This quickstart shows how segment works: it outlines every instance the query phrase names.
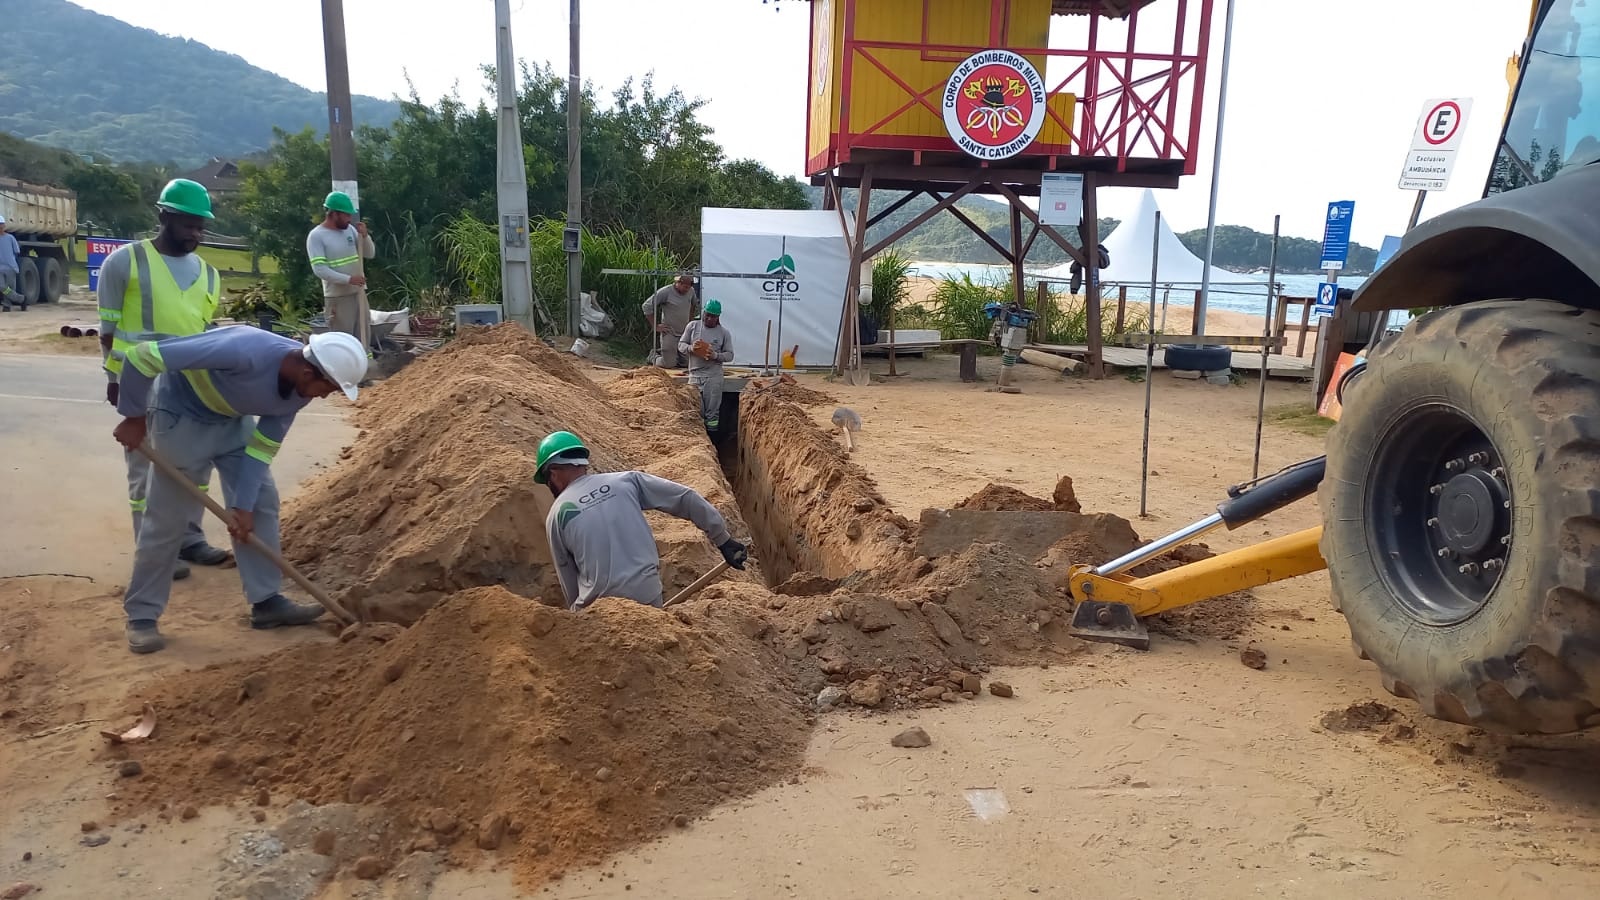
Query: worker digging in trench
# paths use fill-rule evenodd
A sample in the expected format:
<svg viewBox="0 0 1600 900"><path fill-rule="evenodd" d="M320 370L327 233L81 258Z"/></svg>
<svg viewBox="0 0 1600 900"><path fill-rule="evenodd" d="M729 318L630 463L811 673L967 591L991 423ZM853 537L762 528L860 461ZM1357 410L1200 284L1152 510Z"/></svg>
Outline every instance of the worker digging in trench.
<svg viewBox="0 0 1600 900"><path fill-rule="evenodd" d="M549 487L555 499L545 527L567 608L580 611L601 597L621 597L655 607L664 605L656 542L642 511L658 510L693 523L717 546L728 566L743 570L748 558L747 547L730 536L725 519L709 501L688 486L638 471L590 474L590 452L579 437L563 430L546 436L538 447L534 480Z"/></svg>
<svg viewBox="0 0 1600 900"><path fill-rule="evenodd" d="M688 364L689 381L700 391L702 417L708 431L719 430L724 378L723 363L733 361L731 332L720 325L721 303L714 299L706 302L700 319L690 322L683 332L678 344L680 353L690 357Z"/></svg>
<svg viewBox="0 0 1600 900"><path fill-rule="evenodd" d="M342 333L313 334L308 345L264 330L237 325L190 336L138 343L126 352L117 407L124 418L112 434L128 451L139 451L149 437L151 450L166 457L185 477L198 481L215 468L221 477L235 553L254 629L310 624L324 612L320 605L296 603L280 594L281 572L273 561L245 543L253 532L274 553L279 550L279 498L269 467L299 411L312 401L341 390L353 401L367 369L367 352L356 337ZM172 574L186 527L198 514L202 496L164 476L150 483L147 510L139 530L133 570L124 597L127 642L132 653L155 653L166 645L157 623L169 602Z"/></svg>

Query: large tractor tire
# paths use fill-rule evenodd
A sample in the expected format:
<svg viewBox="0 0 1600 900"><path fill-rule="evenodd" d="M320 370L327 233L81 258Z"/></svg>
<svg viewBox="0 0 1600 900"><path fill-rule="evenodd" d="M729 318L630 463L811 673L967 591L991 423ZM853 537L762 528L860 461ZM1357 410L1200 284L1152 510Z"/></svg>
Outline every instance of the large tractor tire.
<svg viewBox="0 0 1600 900"><path fill-rule="evenodd" d="M1429 313L1372 352L1365 374L1350 386L1341 419L1328 438L1327 471L1319 493L1325 525L1320 551L1328 563L1335 605L1345 616L1358 651L1377 665L1389 692L1417 701L1431 717L1503 731L1558 734L1600 724L1600 312L1542 300L1480 302Z"/></svg>

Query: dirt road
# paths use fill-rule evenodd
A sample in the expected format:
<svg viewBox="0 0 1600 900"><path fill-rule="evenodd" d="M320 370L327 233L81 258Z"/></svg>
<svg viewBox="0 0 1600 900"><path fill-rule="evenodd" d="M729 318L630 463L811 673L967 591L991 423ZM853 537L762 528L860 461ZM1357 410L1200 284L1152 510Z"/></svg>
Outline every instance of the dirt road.
<svg viewBox="0 0 1600 900"><path fill-rule="evenodd" d="M908 713L826 713L809 747L805 777L724 807L662 839L546 886L551 897L748 897L753 896L1240 897L1592 896L1600 890L1600 741L1587 736L1507 740L1429 721L1381 692L1374 669L1351 655L1342 621L1328 607L1325 580L1319 575L1263 589L1238 639L1157 637L1150 653L1096 646L1068 666L991 673L1016 687L1014 700L990 697ZM101 445L109 413L91 403L51 406L0 397L0 500L29 533L53 535L22 566L8 549L0 576L39 571L91 574L97 578L0 578L0 875L0 887L27 880L63 897L517 897L509 873L488 868L439 871L414 853L401 880L315 887L327 864L295 848L313 812L295 806L198 808L196 818L98 824L119 777L94 734L103 719L129 719L125 690L152 674L256 655L324 634L258 635L241 627L234 574L204 571L175 594L174 650L138 659L121 648L115 584L127 541L116 456ZM1148 538L1206 514L1229 484L1249 476L1255 390L1156 380L1150 520L1137 521L1142 385L1117 378L1093 384L1025 368L1020 396L997 395L956 381L953 359L907 364L910 376L864 389L806 381L856 409L865 421L854 458L876 478L887 501L913 520L923 506L950 506L992 480L1047 497L1058 475L1072 474L1085 508L1128 515ZM351 435L337 419L298 423L277 468L286 493L318 461L331 461ZM1220 550L1315 523L1311 503L1209 542ZM1269 425L1264 443L1264 471L1318 452L1318 440ZM980 819L967 796L970 791L999 791L1009 811ZM911 723L927 729L928 749L893 749L888 739ZM53 361L79 380L57 397L92 391L93 364ZM62 471L78 486L70 519L55 501ZM1267 652L1265 671L1243 668L1237 652L1249 644ZM1273 384L1269 405L1306 399L1301 387ZM0 378L24 364L0 350ZM5 426L30 409L27 429Z"/></svg>

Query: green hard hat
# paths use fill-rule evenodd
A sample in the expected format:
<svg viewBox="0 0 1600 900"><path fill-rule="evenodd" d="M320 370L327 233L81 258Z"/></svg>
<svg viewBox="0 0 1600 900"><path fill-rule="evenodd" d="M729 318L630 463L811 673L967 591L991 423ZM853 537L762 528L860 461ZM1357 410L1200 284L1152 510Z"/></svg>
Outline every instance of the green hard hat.
<svg viewBox="0 0 1600 900"><path fill-rule="evenodd" d="M569 431L559 431L549 435L542 440L538 448L536 459L536 471L534 477L535 482L541 484L547 483L547 465L555 458L566 454L579 455L586 461L590 453L579 437Z"/></svg>
<svg viewBox="0 0 1600 900"><path fill-rule="evenodd" d="M324 203L324 208L333 211L355 215L357 210L349 195L342 191L332 191L327 196Z"/></svg>
<svg viewBox="0 0 1600 900"><path fill-rule="evenodd" d="M703 314L712 315L720 316L722 312L722 306L719 300L713 299L706 302L703 308Z"/></svg>
<svg viewBox="0 0 1600 900"><path fill-rule="evenodd" d="M157 204L158 209L210 219L214 218L210 197L205 187L194 181L186 179L174 179L169 182L160 193Z"/></svg>

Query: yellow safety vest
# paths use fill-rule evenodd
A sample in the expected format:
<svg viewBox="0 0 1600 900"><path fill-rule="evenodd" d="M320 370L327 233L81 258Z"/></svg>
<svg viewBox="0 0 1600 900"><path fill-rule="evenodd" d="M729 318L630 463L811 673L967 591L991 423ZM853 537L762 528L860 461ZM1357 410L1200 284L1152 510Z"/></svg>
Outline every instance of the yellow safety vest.
<svg viewBox="0 0 1600 900"><path fill-rule="evenodd" d="M201 258L201 274L187 290L180 290L169 268L150 239L130 245L130 274L121 310L100 307L100 318L115 324L111 350L104 367L114 375L120 375L128 351L141 342L199 334L211 322L220 300L220 277L217 270Z"/></svg>

